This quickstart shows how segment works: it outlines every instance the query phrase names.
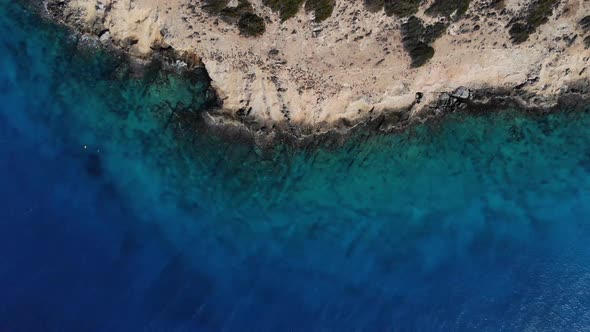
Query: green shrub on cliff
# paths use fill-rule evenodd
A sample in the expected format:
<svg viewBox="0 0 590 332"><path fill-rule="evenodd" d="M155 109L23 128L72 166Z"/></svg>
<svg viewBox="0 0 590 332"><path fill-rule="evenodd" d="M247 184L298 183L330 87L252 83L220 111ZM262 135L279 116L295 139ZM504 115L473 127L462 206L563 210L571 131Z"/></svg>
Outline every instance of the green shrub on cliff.
<svg viewBox="0 0 590 332"><path fill-rule="evenodd" d="M384 9L386 14L390 16L396 15L398 17L409 17L417 12L423 0L364 0L365 8L369 11L373 12L377 12Z"/></svg>
<svg viewBox="0 0 590 332"><path fill-rule="evenodd" d="M386 14L390 16L395 15L399 17L406 17L410 16L414 14L418 11L419 7L423 0L384 0L384 9Z"/></svg>
<svg viewBox="0 0 590 332"><path fill-rule="evenodd" d="M307 0L305 4L305 10L308 12L315 12L315 22L319 22L323 21L331 16L335 5L336 0Z"/></svg>
<svg viewBox="0 0 590 332"><path fill-rule="evenodd" d="M295 16L304 2L304 0L263 0L263 4L270 8L274 11L279 13L281 20L285 21L290 18Z"/></svg>
<svg viewBox="0 0 590 332"><path fill-rule="evenodd" d="M411 67L415 68L426 64L434 55L435 51L431 44L446 32L447 26L441 22L431 25L425 26L423 21L415 16L410 17L406 23L402 24L402 42L405 50L407 51L411 58Z"/></svg>
<svg viewBox="0 0 590 332"><path fill-rule="evenodd" d="M208 13L218 15L223 9L227 7L229 0L204 0L202 5L201 8Z"/></svg>
<svg viewBox="0 0 590 332"><path fill-rule="evenodd" d="M263 18L255 14L251 13L244 13L240 18L238 23L238 27L241 34L245 36L251 37L255 37L264 34L265 30L265 24Z"/></svg>
<svg viewBox="0 0 590 332"><path fill-rule="evenodd" d="M366 9L371 12L377 12L383 9L384 5L384 0L364 0L365 6Z"/></svg>
<svg viewBox="0 0 590 332"><path fill-rule="evenodd" d="M263 0L263 3L274 11L279 13L281 20L284 21L295 16L298 12L304 3L306 12L314 12L316 22L320 22L331 16L335 5L336 0Z"/></svg>
<svg viewBox="0 0 590 332"><path fill-rule="evenodd" d="M523 18L513 23L509 31L509 33L514 44L519 44L525 42L531 34L535 32L538 27L548 22L549 18L552 14L554 9L560 1L558 0L536 0L528 6L527 10Z"/></svg>
<svg viewBox="0 0 590 332"><path fill-rule="evenodd" d="M264 34L265 30L265 23L263 19L254 13L253 7L248 0L239 0L237 6L233 7L228 6L230 0L204 0L202 9L212 15L217 15L225 21L237 25L241 34L248 37L255 37Z"/></svg>
<svg viewBox="0 0 590 332"><path fill-rule="evenodd" d="M239 20L241 16L247 13L253 13L253 8L251 4L246 0L239 0L238 6L234 7L226 7L219 13L221 17L228 21L232 21Z"/></svg>
<svg viewBox="0 0 590 332"><path fill-rule="evenodd" d="M445 0L435 0L433 4L426 10L426 14L433 16L439 16L450 17L454 14L456 19L460 17L467 11L471 0L457 0L453 1Z"/></svg>

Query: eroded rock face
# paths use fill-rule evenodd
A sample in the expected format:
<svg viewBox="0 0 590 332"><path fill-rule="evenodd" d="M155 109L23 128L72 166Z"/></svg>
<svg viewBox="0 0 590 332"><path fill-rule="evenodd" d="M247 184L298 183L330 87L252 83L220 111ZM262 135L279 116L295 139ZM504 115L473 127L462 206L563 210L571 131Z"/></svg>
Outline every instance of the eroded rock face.
<svg viewBox="0 0 590 332"><path fill-rule="evenodd" d="M223 107L217 114L262 126L297 127L317 131L386 113L404 113L400 118L415 117L443 103L457 103L474 97L472 91L484 89L505 90L533 106L550 105L573 84L588 79L590 3L580 0L466 0L458 1L378 0L168 0L48 0L48 10L79 29L99 35L105 41L125 47L134 55L143 56L166 47L198 56L206 68Z"/></svg>

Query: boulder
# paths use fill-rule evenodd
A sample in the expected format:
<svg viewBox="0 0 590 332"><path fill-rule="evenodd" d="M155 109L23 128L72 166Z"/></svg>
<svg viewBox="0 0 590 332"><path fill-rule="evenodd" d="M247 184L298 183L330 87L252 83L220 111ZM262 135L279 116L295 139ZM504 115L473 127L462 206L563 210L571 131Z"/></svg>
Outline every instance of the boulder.
<svg viewBox="0 0 590 332"><path fill-rule="evenodd" d="M453 97L462 100L466 100L470 98L471 94L470 90L467 87L461 86L459 87L453 91L452 96Z"/></svg>
<svg viewBox="0 0 590 332"><path fill-rule="evenodd" d="M438 106L444 108L451 107L455 105L458 99L448 93L443 93L440 97L438 102Z"/></svg>

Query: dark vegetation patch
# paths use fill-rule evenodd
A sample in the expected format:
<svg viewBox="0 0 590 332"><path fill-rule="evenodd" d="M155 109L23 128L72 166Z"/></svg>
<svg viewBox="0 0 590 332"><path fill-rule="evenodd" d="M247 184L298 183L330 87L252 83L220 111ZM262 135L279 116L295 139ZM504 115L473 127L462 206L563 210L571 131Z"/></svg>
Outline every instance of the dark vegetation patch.
<svg viewBox="0 0 590 332"><path fill-rule="evenodd" d="M234 22L240 20L241 17L246 14L250 14L254 13L252 5L246 0L241 0L238 2L238 6L234 7L226 7L219 13L222 18L227 21Z"/></svg>
<svg viewBox="0 0 590 332"><path fill-rule="evenodd" d="M587 34L589 31L590 33L590 15L588 16L586 16L580 20L579 25L583 32ZM590 47L590 36L586 36L583 41L585 49L589 49Z"/></svg>
<svg viewBox="0 0 590 332"><path fill-rule="evenodd" d="M278 12L281 19L283 21L295 16L304 2L304 0L263 0L263 4L267 6L273 10L273 11Z"/></svg>
<svg viewBox="0 0 590 332"><path fill-rule="evenodd" d="M237 7L228 7L229 0L205 0L202 8L204 11L212 15L217 15L222 19L230 23L237 23L242 15L249 13L253 13L253 8L251 4L246 0L239 0Z"/></svg>
<svg viewBox="0 0 590 332"><path fill-rule="evenodd" d="M384 9L386 14L389 16L395 15L399 17L408 17L414 14L418 11L419 7L423 0L364 0L365 8L369 11L373 12L377 12Z"/></svg>
<svg viewBox="0 0 590 332"><path fill-rule="evenodd" d="M364 0L365 7L368 11L373 12L378 12L383 9L384 5L384 0Z"/></svg>
<svg viewBox="0 0 590 332"><path fill-rule="evenodd" d="M425 26L422 20L412 15L401 27L402 37L402 41L404 48L409 54L412 60L411 67L415 68L423 65L429 61L434 55L435 51L431 44L444 34L446 31L447 25L441 22L431 25Z"/></svg>
<svg viewBox="0 0 590 332"><path fill-rule="evenodd" d="M336 0L263 0L263 3L274 11L279 13L281 20L284 21L295 16L298 12L304 3L306 12L314 12L316 22L320 22L330 17L334 9Z"/></svg>
<svg viewBox="0 0 590 332"><path fill-rule="evenodd" d="M202 9L209 14L218 16L223 20L231 24L237 25L240 32L243 36L253 37L262 35L265 31L265 23L263 19L254 13L252 5L246 0L239 0L238 5L234 7L228 7L229 0L205 0Z"/></svg>
<svg viewBox="0 0 590 332"><path fill-rule="evenodd" d="M435 0L433 4L427 9L425 13L431 16L441 16L449 18L455 13L455 18L461 17L467 10L471 1L472 0Z"/></svg>
<svg viewBox="0 0 590 332"><path fill-rule="evenodd" d="M514 44L520 44L528 40L529 36L536 31L537 28L548 22L549 18L552 14L554 9L560 1L558 0L536 0L528 6L525 14L521 18L514 21L509 31L511 39Z"/></svg>
<svg viewBox="0 0 590 332"><path fill-rule="evenodd" d="M206 12L210 14L219 15L222 10L227 7L229 0L204 0L202 5L201 8Z"/></svg>
<svg viewBox="0 0 590 332"><path fill-rule="evenodd" d="M315 22L319 22L323 21L331 16L334 9L336 0L307 0L305 4L305 10L308 12L315 12Z"/></svg>
<svg viewBox="0 0 590 332"><path fill-rule="evenodd" d="M490 0L489 4L490 8L501 9L505 8L505 0Z"/></svg>
<svg viewBox="0 0 590 332"><path fill-rule="evenodd" d="M251 37L255 37L264 34L265 30L265 24L263 19L257 15L252 13L246 13L241 15L238 23L238 27L241 34Z"/></svg>
<svg viewBox="0 0 590 332"><path fill-rule="evenodd" d="M410 16L414 14L418 11L419 7L423 0L384 0L384 7L385 13L389 16L395 15L399 17L406 17Z"/></svg>
<svg viewBox="0 0 590 332"><path fill-rule="evenodd" d="M585 16L581 21L580 19L579 25L585 33L586 33L590 32L590 14L589 16Z"/></svg>

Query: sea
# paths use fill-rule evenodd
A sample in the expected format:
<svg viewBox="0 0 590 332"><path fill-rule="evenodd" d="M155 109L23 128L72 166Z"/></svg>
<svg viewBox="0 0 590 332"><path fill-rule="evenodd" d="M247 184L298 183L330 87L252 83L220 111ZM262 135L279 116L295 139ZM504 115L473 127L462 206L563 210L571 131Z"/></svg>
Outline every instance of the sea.
<svg viewBox="0 0 590 332"><path fill-rule="evenodd" d="M29 0L0 0L0 332L107 331L303 331L590 331L590 111L564 109L547 114L533 114L500 107L477 113L468 110L394 134L366 133L355 135L339 146L320 146L305 149L279 142L270 151L208 131L195 123L211 102L207 76L197 72L181 74L154 65L139 74L127 57L103 49L94 41L47 20Z"/></svg>

